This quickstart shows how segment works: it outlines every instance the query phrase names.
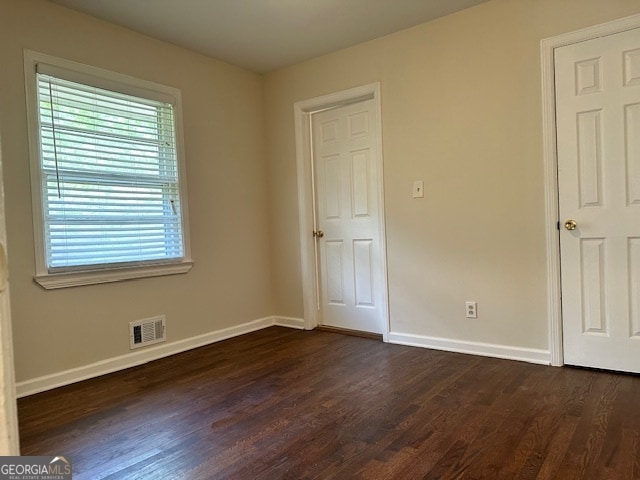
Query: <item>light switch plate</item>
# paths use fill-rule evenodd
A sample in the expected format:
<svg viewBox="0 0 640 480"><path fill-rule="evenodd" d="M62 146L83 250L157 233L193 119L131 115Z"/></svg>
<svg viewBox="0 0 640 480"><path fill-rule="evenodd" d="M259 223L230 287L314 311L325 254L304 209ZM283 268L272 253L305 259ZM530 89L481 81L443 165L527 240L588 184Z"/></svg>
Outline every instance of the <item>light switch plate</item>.
<svg viewBox="0 0 640 480"><path fill-rule="evenodd" d="M418 180L413 182L413 198L423 198L424 196L424 181L422 180Z"/></svg>

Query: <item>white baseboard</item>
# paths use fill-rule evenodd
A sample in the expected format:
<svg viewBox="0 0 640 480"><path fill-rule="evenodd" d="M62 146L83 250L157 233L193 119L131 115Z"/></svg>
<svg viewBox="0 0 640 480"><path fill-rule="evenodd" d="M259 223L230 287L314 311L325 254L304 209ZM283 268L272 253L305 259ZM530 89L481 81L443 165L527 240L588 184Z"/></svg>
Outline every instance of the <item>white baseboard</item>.
<svg viewBox="0 0 640 480"><path fill-rule="evenodd" d="M275 316L274 319L274 325L279 326L297 329L305 329L305 324L304 319L299 318L287 317L279 317Z"/></svg>
<svg viewBox="0 0 640 480"><path fill-rule="evenodd" d="M304 328L304 321L300 319L284 317L267 317L236 326L223 329L183 340L146 348L142 350L100 361L84 366L16 383L16 393L18 398L24 397L41 392L139 365L155 360L213 343L276 325L292 328Z"/></svg>
<svg viewBox="0 0 640 480"><path fill-rule="evenodd" d="M427 348L476 355L498 358L522 361L539 364L550 365L550 352L551 351L477 342L465 341L400 333L394 332L389 332L387 340L389 343Z"/></svg>

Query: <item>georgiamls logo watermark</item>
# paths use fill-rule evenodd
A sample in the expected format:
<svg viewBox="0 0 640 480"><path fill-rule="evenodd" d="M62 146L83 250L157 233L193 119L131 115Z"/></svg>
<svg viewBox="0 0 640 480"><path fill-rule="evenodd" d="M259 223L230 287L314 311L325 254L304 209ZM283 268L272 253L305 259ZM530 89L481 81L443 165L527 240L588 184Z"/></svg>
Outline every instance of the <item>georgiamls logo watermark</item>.
<svg viewBox="0 0 640 480"><path fill-rule="evenodd" d="M10 457L0 457L0 480L72 480L72 468L70 460L63 456L14 456Z"/></svg>

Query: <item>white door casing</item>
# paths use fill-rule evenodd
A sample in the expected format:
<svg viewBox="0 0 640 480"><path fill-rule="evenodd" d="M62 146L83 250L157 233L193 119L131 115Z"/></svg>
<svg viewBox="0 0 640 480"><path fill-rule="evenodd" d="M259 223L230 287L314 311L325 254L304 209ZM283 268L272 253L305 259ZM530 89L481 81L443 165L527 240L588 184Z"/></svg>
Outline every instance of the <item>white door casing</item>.
<svg viewBox="0 0 640 480"><path fill-rule="evenodd" d="M380 265L381 257L378 238L380 216L378 210L376 179L379 175L376 158L375 103L373 98L352 104L326 109L312 114L312 157L316 198L316 229L323 234L317 237L321 324L329 326L381 334L384 330L381 295L382 282Z"/></svg>
<svg viewBox="0 0 640 480"><path fill-rule="evenodd" d="M8 276L8 266L6 250L6 234L2 164L2 150L0 144L0 456L12 456L19 455L19 442L13 355L13 347L10 308L10 299Z"/></svg>
<svg viewBox="0 0 640 480"><path fill-rule="evenodd" d="M298 195L300 234L300 245L305 329L314 329L320 322L321 286L317 280L317 267L320 254L319 243L313 236L313 231L320 228L316 222L315 195L316 196L313 170L312 127L312 118L324 110L329 110L365 101L372 100L373 113L369 127L375 134L375 149L377 154L370 158L375 164L373 169L376 173L370 185L371 198L375 203L375 210L378 216L377 231L375 235L379 250L379 261L375 261L378 277L380 281L379 296L382 331L383 338L386 342L388 331L388 301L384 215L384 195L382 165L382 144L380 106L380 83L375 83L296 103L294 107L298 185Z"/></svg>
<svg viewBox="0 0 640 480"><path fill-rule="evenodd" d="M565 363L616 370L640 371L640 30L632 30L555 49L559 209L561 223L575 221L575 226L570 223L560 231L562 306Z"/></svg>

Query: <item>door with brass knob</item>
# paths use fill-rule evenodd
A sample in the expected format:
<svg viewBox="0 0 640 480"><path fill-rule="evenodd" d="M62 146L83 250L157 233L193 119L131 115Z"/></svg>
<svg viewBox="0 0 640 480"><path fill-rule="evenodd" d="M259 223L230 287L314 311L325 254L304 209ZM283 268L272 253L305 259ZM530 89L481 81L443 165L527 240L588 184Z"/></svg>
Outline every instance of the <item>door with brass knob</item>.
<svg viewBox="0 0 640 480"><path fill-rule="evenodd" d="M560 262L563 352L566 364L640 373L640 74L640 28L558 48L554 52L555 63L559 214L564 226L560 231Z"/></svg>

